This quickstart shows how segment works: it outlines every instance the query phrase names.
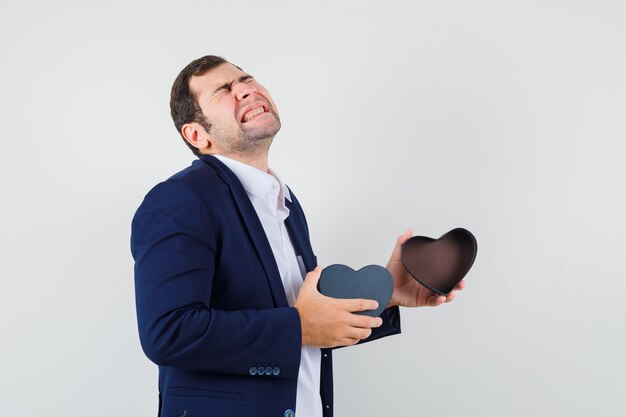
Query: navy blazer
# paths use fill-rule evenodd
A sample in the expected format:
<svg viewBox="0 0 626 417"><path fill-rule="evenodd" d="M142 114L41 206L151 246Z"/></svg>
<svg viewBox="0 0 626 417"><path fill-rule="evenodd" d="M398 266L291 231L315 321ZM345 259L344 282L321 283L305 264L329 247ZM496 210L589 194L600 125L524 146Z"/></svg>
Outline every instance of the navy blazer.
<svg viewBox="0 0 626 417"><path fill-rule="evenodd" d="M225 416L291 417L295 414L297 381L301 350L301 329L299 314L295 308L289 307L276 262L261 223L243 187L234 173L216 158L204 154L189 167L154 187L146 196L135 215L132 224L131 249L135 262L135 282L137 315L140 339L145 355L159 366L159 417ZM291 189L292 202L285 201L291 212L285 221L296 253L308 272L318 265L310 243L309 232L304 213ZM331 417L333 412L331 349L322 349L321 396L325 417ZM401 332L398 307L383 311L383 323L366 341Z"/></svg>

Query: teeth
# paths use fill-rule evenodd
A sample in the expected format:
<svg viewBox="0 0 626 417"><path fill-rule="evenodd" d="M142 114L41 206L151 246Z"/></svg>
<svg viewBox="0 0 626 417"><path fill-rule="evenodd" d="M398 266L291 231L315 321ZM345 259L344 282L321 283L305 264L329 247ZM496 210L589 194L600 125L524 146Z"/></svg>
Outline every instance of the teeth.
<svg viewBox="0 0 626 417"><path fill-rule="evenodd" d="M244 115L244 121L247 122L257 115L264 112L264 110L262 106L259 107L248 112Z"/></svg>

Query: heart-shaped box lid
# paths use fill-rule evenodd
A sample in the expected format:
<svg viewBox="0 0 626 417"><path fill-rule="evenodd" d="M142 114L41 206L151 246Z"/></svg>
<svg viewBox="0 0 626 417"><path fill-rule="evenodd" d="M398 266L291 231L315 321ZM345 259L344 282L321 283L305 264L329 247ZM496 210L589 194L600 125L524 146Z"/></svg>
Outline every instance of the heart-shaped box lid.
<svg viewBox="0 0 626 417"><path fill-rule="evenodd" d="M335 298L350 299L360 298L376 300L378 303L378 308L374 310L370 310L354 313L375 317L380 315L387 306L391 298L393 291L393 280L388 270L382 266L376 265L369 265L356 271L346 265L334 264L326 267L322 271L318 285L319 291L324 295Z"/></svg>

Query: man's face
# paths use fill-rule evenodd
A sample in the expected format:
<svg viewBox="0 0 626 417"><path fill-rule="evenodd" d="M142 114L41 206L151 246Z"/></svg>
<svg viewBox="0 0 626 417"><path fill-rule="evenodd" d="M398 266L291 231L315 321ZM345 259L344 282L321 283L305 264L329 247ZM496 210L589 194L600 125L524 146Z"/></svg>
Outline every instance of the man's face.
<svg viewBox="0 0 626 417"><path fill-rule="evenodd" d="M195 93L199 105L204 115L211 127L207 132L211 145L211 151L216 153L250 155L268 150L272 140L281 127L279 116L275 105L266 89L256 81L253 77L231 64L225 62L202 76L193 76L190 80L191 91Z"/></svg>

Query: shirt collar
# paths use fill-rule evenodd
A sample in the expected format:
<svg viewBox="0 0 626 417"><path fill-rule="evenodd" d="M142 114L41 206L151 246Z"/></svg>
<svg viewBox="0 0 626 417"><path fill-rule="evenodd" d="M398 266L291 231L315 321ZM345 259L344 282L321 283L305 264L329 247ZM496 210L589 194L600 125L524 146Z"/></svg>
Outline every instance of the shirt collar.
<svg viewBox="0 0 626 417"><path fill-rule="evenodd" d="M279 201L283 204L285 199L292 201L289 191L287 187L273 170L269 167L267 173L242 162L220 155L211 155L217 158L227 166L237 177L246 191L258 198L265 199L270 194L276 193Z"/></svg>

